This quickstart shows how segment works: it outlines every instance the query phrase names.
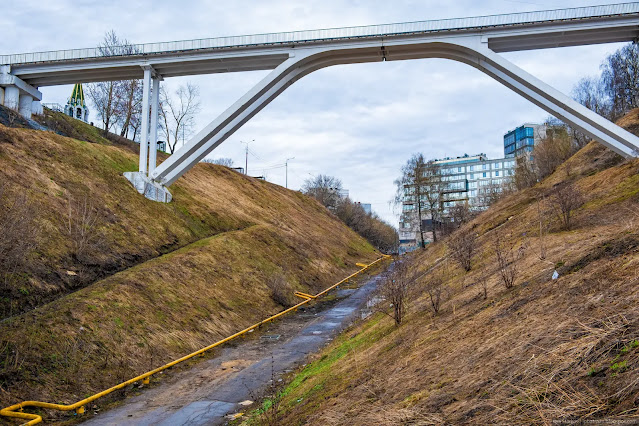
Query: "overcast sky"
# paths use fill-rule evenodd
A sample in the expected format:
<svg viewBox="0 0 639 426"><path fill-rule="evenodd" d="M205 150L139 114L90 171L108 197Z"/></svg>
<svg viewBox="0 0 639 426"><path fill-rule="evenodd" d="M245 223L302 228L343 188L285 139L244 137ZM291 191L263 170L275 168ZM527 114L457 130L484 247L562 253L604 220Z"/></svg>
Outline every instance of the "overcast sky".
<svg viewBox="0 0 639 426"><path fill-rule="evenodd" d="M231 157L237 165L244 166L244 146L239 142L252 140L248 162L249 175L266 175L269 181L284 185L286 169L270 167L283 164L286 158L295 157L289 164L288 175L289 188L299 189L305 179L321 173L339 177L353 200L372 204L374 211L397 227L397 217L389 205L395 191L393 180L398 177L400 168L412 153L421 152L429 159L484 152L491 158L503 157L503 134L525 122L543 122L548 114L475 69L455 62L437 59L418 60L335 66L312 73L292 86L212 153L209 157ZM410 21L506 13L614 3L610 1L427 0L423 1L352 0L270 1L129 1L5 0L0 17L0 54L98 46L106 32L112 29L120 36L136 43ZM568 94L577 80L584 76L597 74L602 60L621 45L603 45L510 53L504 56L535 76ZM262 71L167 79L164 83L172 90L189 81L200 87L202 109L197 118L197 130L205 126L268 73ZM72 86L41 87L45 102L65 103ZM89 120L99 122L93 112Z"/></svg>

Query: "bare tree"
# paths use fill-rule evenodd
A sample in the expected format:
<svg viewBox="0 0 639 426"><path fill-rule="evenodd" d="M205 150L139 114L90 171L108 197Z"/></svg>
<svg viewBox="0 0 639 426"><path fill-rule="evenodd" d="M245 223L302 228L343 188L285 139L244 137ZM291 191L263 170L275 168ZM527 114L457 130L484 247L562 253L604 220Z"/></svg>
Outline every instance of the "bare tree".
<svg viewBox="0 0 639 426"><path fill-rule="evenodd" d="M28 260L30 254L36 246L39 238L39 228L35 222L37 210L25 195L18 195L9 191L6 185L1 185L0 190L0 284L8 292L8 286L13 276Z"/></svg>
<svg viewBox="0 0 639 426"><path fill-rule="evenodd" d="M315 177L306 179L301 189L303 193L317 199L318 201L329 209L334 211L336 210L341 199L340 193L343 190L341 180L331 176L319 174Z"/></svg>
<svg viewBox="0 0 639 426"><path fill-rule="evenodd" d="M513 181L516 188L520 190L534 186L539 180L539 179L535 170L533 162L529 154L525 154L516 158L515 172Z"/></svg>
<svg viewBox="0 0 639 426"><path fill-rule="evenodd" d="M377 294L384 302L377 304L378 309L385 314L391 316L394 320L397 327L401 324L405 316L406 308L410 287L413 281L411 275L409 266L404 262L397 262L394 267L393 272L385 279L377 290ZM387 307L392 308L392 315L387 312Z"/></svg>
<svg viewBox="0 0 639 426"><path fill-rule="evenodd" d="M497 261L498 271L504 286L508 289L513 288L519 273L519 264L525 254L525 247L524 243L518 244L512 233L507 236L497 231L493 245L494 249L494 254Z"/></svg>
<svg viewBox="0 0 639 426"><path fill-rule="evenodd" d="M562 125L554 125L547 128L545 136L534 149L533 163L539 179L542 179L551 174L575 152L571 137L566 127Z"/></svg>
<svg viewBox="0 0 639 426"><path fill-rule="evenodd" d="M140 113L139 106L142 97L140 80L130 81L111 81L88 84L88 93L97 114L103 124L105 135L120 122L124 134L128 133L128 128L133 116ZM99 47L100 55L105 56L117 56L135 54L137 49L125 39L119 39L116 32L112 30L106 33L103 42Z"/></svg>
<svg viewBox="0 0 639 426"><path fill-rule="evenodd" d="M598 114L608 118L610 117L610 105L608 100L604 83L599 77L584 77L575 85L572 91L572 95L575 100Z"/></svg>
<svg viewBox="0 0 639 426"><path fill-rule="evenodd" d="M192 135L195 123L195 115L200 111L199 88L188 81L187 84L179 87L172 96L162 87L160 91L160 108L159 112L163 123L162 130L164 134L170 153L174 152L180 139L184 143L186 138Z"/></svg>
<svg viewBox="0 0 639 426"><path fill-rule="evenodd" d="M425 289L429 296L430 305L432 310L435 315L437 315L441 307L445 295L446 289L444 278L440 275L433 272L426 277L426 285Z"/></svg>
<svg viewBox="0 0 639 426"><path fill-rule="evenodd" d="M484 185L479 188L478 193L480 197L483 201L483 204L488 207L494 204L508 195L514 192L515 188L515 184L510 180L506 180L501 183L492 183L488 185Z"/></svg>
<svg viewBox="0 0 639 426"><path fill-rule="evenodd" d="M471 221L475 215L469 206L468 202L464 202L456 204L449 209L449 216L456 228Z"/></svg>
<svg viewBox="0 0 639 426"><path fill-rule="evenodd" d="M86 196L80 201L74 201L70 196L68 200L68 210L65 225L65 230L72 243L72 253L78 261L84 261L86 258L99 243L99 227L97 211Z"/></svg>
<svg viewBox="0 0 639 426"><path fill-rule="evenodd" d="M467 272L471 270L472 266L472 260L477 248L477 234L469 228L458 229L450 236L447 243L452 258Z"/></svg>
<svg viewBox="0 0 639 426"><path fill-rule="evenodd" d="M129 138L129 131L133 129L131 140L135 140L141 119L143 95L143 86L141 80L120 81L117 87L118 99L118 123L120 126L120 136Z"/></svg>
<svg viewBox="0 0 639 426"><path fill-rule="evenodd" d="M442 196L445 185L441 175L441 170L434 161L425 161L423 154L417 153L412 156L402 168L400 178L395 180L396 190L394 201L396 205L412 206L412 208L402 211L407 221L417 222L420 236L420 245L423 249L426 244L424 222L427 216L431 217L433 241L437 241L437 224L442 220Z"/></svg>
<svg viewBox="0 0 639 426"><path fill-rule="evenodd" d="M639 107L639 47L634 42L623 47L607 57L602 66L602 80L607 96L610 100L611 104L611 110L610 115L612 119L618 118L631 109Z"/></svg>
<svg viewBox="0 0 639 426"><path fill-rule="evenodd" d="M584 202L584 198L580 190L572 183L563 183L554 188L548 200L552 209L562 225L562 229L567 230L571 229L572 221L573 211L581 206Z"/></svg>

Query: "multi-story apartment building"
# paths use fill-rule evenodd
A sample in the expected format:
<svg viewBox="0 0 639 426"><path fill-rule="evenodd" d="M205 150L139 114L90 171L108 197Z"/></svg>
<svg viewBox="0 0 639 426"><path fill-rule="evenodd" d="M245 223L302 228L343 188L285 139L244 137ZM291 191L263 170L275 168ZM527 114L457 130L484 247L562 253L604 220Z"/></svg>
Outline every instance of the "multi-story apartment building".
<svg viewBox="0 0 639 426"><path fill-rule="evenodd" d="M532 152L535 145L546 136L547 125L543 124L538 124L526 123L521 126L508 132L504 136L504 156L507 158L512 158L521 156Z"/></svg>
<svg viewBox="0 0 639 426"><path fill-rule="evenodd" d="M505 185L509 184L514 174L515 158L488 159L484 153L479 155L448 158L433 161L438 167L441 183L440 191L441 209L445 218L448 214L449 209L459 203L467 203L474 210L482 210L488 207L492 192L500 192ZM417 207L411 188L406 188L406 197L403 203L399 226L400 242L400 253L410 250L418 246L420 240L419 229L419 224L416 213ZM426 213L422 213L423 228L429 230L425 236L425 240L432 241L432 218Z"/></svg>

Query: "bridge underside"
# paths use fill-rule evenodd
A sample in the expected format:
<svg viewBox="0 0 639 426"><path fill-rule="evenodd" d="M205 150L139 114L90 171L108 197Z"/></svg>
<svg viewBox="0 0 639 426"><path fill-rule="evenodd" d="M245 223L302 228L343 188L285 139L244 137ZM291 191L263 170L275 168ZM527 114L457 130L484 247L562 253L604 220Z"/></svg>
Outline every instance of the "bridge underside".
<svg viewBox="0 0 639 426"><path fill-rule="evenodd" d="M303 54L298 53L281 64L221 115L213 121L149 175L153 182L166 186L170 185L186 171L202 159L293 83L312 72L325 67L341 64L431 58L444 58L468 64L490 76L553 115L626 157L639 155L639 138L619 127L529 74L493 51L479 37L471 38L466 37L444 41L396 45L385 43L359 48L309 49Z"/></svg>
<svg viewBox="0 0 639 426"><path fill-rule="evenodd" d="M0 75L0 101L27 116L39 108L40 92L36 89L42 86L114 80L143 79L144 87L139 171L125 174L140 192L157 201L170 201L171 197L166 188L224 141L293 83L318 69L342 64L432 58L444 58L467 64L490 76L538 106L625 157L639 156L639 138L591 111L521 69L498 54L503 52L615 42L636 41L639 36L639 3L621 4L481 17L345 28L137 45L136 50L143 53L103 57L99 48L0 56ZM188 75L249 71L272 70L266 77L156 168L156 155L159 83L164 78Z"/></svg>

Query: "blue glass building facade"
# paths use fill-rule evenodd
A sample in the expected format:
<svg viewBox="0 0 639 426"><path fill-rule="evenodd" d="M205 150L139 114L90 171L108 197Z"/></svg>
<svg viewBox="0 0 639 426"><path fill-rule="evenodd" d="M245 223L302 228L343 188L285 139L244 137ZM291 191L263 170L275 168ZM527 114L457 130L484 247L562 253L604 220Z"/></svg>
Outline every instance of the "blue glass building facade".
<svg viewBox="0 0 639 426"><path fill-rule="evenodd" d="M533 151L535 145L542 136L541 132L545 133L545 126L533 124L525 124L509 132L504 135L504 156L507 158L517 157Z"/></svg>

